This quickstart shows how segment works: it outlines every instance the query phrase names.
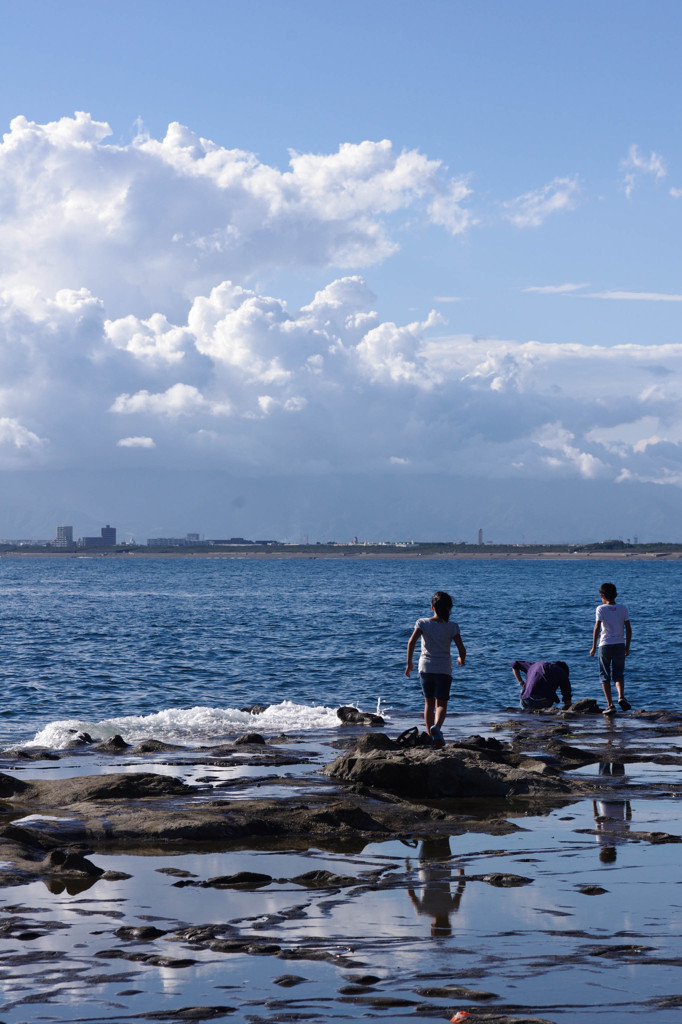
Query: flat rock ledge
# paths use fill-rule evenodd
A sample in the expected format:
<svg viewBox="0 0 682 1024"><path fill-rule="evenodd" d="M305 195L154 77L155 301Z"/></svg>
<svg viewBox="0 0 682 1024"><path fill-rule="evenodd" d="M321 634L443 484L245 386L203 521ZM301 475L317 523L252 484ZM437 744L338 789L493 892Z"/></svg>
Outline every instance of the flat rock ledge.
<svg viewBox="0 0 682 1024"><path fill-rule="evenodd" d="M334 779L397 795L403 798L422 800L481 798L501 798L563 796L568 798L582 794L589 788L583 780L565 777L560 770L539 759L514 752L497 740L477 737L465 742L448 744L441 750L420 746L405 749L387 737L369 734L360 738L354 748L344 753L324 769L324 773Z"/></svg>

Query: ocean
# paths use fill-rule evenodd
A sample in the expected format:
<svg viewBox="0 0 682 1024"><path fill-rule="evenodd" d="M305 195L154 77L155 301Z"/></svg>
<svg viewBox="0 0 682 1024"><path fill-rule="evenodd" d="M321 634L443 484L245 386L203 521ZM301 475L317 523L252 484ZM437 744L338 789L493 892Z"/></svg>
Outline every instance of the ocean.
<svg viewBox="0 0 682 1024"><path fill-rule="evenodd" d="M682 594L681 563L664 561L559 560L371 558L244 558L0 557L0 653L5 694L0 719L0 740L4 746L32 743L62 748L78 729L100 739L120 732L129 743L148 737L186 744L214 742L253 727L253 718L243 708L259 703L268 709L258 717L258 730L264 734L337 728L336 708L344 703L419 723L423 704L416 672L410 681L404 675L406 644L417 618L429 613L431 593L442 588L454 595L453 619L458 622L467 651L467 666L455 669L450 709L454 713L500 710L518 702L518 688L509 668L511 660L561 659L570 663L574 697L601 697L596 660L588 657L600 583L612 579L630 612L633 630L632 652L626 664L626 693L635 708L681 708L677 670L682 652L679 618Z"/></svg>

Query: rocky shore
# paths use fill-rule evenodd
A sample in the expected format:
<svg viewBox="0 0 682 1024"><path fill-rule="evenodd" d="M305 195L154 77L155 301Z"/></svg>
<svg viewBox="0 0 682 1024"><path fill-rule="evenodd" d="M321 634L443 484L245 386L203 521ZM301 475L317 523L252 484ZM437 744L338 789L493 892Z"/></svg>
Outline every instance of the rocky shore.
<svg viewBox="0 0 682 1024"><path fill-rule="evenodd" d="M278 1020L346 1019L344 1006L446 1019L457 1011L487 1022L603 1019L604 1000L572 1010L552 1002L554 978L571 964L592 977L597 965L651 964L650 982L638 987L629 1002L663 1024L682 1002L682 989L661 991L658 975L663 963L680 965L682 919L666 931L669 950L631 926L609 895L623 881L614 864L620 846L646 851L647 873L666 877L667 853L682 841L676 802L682 794L682 714L668 711L634 713L607 724L590 701L567 712L507 713L482 722L481 734L460 737L436 752L415 729L398 736L388 727L350 724L314 745L307 736L266 738L254 732L218 746L193 750L151 742L131 748L122 736L97 745L80 735L68 751L16 750L0 754L0 886L0 974L30 965L30 984L9 984L0 1011L2 1022L48 1019L48 1015L26 1017L24 999L62 1006L97 977L103 987L98 1002L118 1004L100 1019L205 1020L241 1013L249 1021L277 1006ZM224 1002L184 1004L177 987L171 1000L157 997L159 969L215 979L207 986L216 994L226 963L255 957L270 964L285 960L318 965L318 973L280 975L270 967L260 995L241 992ZM87 914L99 922L102 900L117 917L82 941L77 970L64 931L74 900L91 891ZM610 901L612 925L599 927L575 907L575 898L599 895ZM543 904L539 874L572 891L569 910ZM474 888L485 928L462 911ZM467 937L466 956L453 938L459 920ZM155 877L140 894L137 886L153 861ZM510 998L523 972L524 1005ZM575 870L597 850L597 870ZM63 945L46 958L42 939ZM519 894L534 886L537 893L527 906ZM510 913L517 941L509 958ZM574 880L565 872L566 855L573 857ZM99 1020L91 1002L81 1019ZM62 909L56 920L44 921L57 902ZM580 919L568 930L561 914ZM281 997L288 987L297 990L296 1000ZM411 913L408 927L395 901ZM633 815L633 802L651 813ZM45 896L36 910L36 884Z"/></svg>

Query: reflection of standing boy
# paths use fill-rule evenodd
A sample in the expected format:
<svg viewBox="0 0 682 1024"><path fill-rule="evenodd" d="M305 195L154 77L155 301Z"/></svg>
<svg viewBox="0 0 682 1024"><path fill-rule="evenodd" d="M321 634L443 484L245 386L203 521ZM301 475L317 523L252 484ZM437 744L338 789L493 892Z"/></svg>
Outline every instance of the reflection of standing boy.
<svg viewBox="0 0 682 1024"><path fill-rule="evenodd" d="M615 684L620 708L626 712L631 706L624 696L624 671L625 657L629 655L632 633L628 610L625 605L616 605L617 589L613 583L605 583L600 587L601 605L597 607L592 646L590 656L594 656L599 641L599 663L600 679L607 703L604 715L615 715L616 710L612 700L611 681Z"/></svg>

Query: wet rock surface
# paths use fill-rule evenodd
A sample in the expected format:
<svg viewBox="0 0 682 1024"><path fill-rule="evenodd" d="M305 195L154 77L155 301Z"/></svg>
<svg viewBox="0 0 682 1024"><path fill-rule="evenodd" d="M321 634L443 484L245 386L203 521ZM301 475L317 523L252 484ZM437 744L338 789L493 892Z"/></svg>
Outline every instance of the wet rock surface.
<svg viewBox="0 0 682 1024"><path fill-rule="evenodd" d="M0 772L0 885L0 975L6 979L0 1021L29 1020L25 1006L42 1003L34 1019L49 1017L52 1002L88 1006L78 1018L94 1021L239 1019L323 1022L359 1015L450 1019L459 1010L489 1024L597 1024L607 1018L617 989L619 1005L669 1024L682 998L665 986L652 991L645 978L682 965L682 943L670 925L670 897L651 902L665 878L675 879L682 829L675 801L682 792L682 717L673 713L621 716L613 727L600 714L572 711L490 719L482 735L462 736L438 752L420 742L400 743L387 731L365 733L350 724L342 748L321 755L295 737L234 742L196 751L159 745L101 747L76 736L77 746L57 754L61 773L74 758L111 756L107 774L56 776L53 768L5 751ZM640 881L646 893L638 919L635 899ZM652 974L629 981L635 963ZM632 858L635 850L643 871L635 876Z"/></svg>

